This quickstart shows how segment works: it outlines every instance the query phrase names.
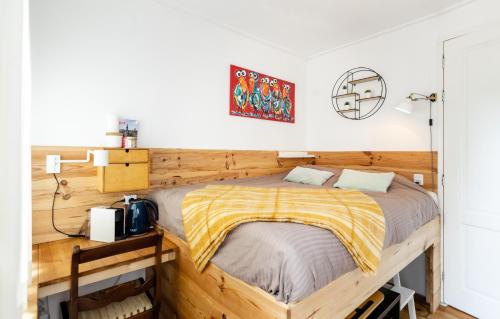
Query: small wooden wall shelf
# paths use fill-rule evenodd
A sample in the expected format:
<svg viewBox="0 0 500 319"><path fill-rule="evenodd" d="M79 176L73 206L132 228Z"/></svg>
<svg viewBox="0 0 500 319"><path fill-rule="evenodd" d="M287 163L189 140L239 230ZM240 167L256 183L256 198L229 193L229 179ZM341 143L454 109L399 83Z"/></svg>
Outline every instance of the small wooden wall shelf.
<svg viewBox="0 0 500 319"><path fill-rule="evenodd" d="M334 98L339 99L352 97L356 97L356 98L360 95L357 93L350 93L348 94L343 94L335 96L334 97Z"/></svg>
<svg viewBox="0 0 500 319"><path fill-rule="evenodd" d="M358 102L358 101L360 102L376 100L384 99L385 98L381 96L377 96L366 98L358 98L359 94L346 94L344 95L334 96L333 98L339 99L344 98L350 97L352 96L356 96L356 100L354 101Z"/></svg>
<svg viewBox="0 0 500 319"><path fill-rule="evenodd" d="M278 158L281 159L300 159L315 158L315 155L311 154L307 153L309 152L293 151L281 151L279 152L278 153Z"/></svg>
<svg viewBox="0 0 500 319"><path fill-rule="evenodd" d="M103 193L119 192L149 189L149 149L107 149L109 152L109 164L105 167L98 167L98 190Z"/></svg>
<svg viewBox="0 0 500 319"><path fill-rule="evenodd" d="M363 98L359 99L360 102L371 101L377 100L381 100L385 99L384 97L380 96L373 96L375 97Z"/></svg>
<svg viewBox="0 0 500 319"><path fill-rule="evenodd" d="M347 82L350 84L354 85L358 84L363 83L380 80L381 77L377 75L378 76L373 76L357 79L349 81Z"/></svg>
<svg viewBox="0 0 500 319"><path fill-rule="evenodd" d="M358 110L356 109L348 109L346 110L341 110L338 112L344 113L355 112Z"/></svg>

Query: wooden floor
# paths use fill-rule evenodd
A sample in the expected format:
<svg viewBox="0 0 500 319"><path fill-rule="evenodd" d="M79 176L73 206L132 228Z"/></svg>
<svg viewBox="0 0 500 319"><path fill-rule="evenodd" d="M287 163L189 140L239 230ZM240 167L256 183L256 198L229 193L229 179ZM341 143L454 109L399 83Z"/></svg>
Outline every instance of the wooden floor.
<svg viewBox="0 0 500 319"><path fill-rule="evenodd" d="M436 313L432 314L429 311L429 306L422 297L417 296L415 302L416 300L416 310L418 319L475 319L475 317L471 316L460 311L454 308L449 306L445 307L440 306L440 307ZM406 308L401 311L401 319L409 319L408 312Z"/></svg>

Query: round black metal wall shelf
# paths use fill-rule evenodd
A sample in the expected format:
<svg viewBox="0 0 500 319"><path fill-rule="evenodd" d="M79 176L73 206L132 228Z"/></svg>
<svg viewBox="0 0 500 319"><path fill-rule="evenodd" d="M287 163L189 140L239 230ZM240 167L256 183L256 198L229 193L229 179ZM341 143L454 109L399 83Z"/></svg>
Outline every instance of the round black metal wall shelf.
<svg viewBox="0 0 500 319"><path fill-rule="evenodd" d="M331 98L333 107L338 114L346 119L357 120L362 120L370 117L376 113L382 106L386 98L387 90L385 81L382 76L372 69L364 67L358 67L347 71L336 81L332 90L332 94Z"/></svg>

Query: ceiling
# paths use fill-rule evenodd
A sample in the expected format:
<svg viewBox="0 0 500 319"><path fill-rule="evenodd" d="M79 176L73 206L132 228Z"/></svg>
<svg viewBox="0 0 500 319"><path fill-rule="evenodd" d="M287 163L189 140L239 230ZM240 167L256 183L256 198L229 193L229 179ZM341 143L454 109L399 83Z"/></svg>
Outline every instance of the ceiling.
<svg viewBox="0 0 500 319"><path fill-rule="evenodd" d="M378 33L440 12L464 2L463 0L249 0L245 1L237 0L157 0L171 7L202 18L220 26L224 27L302 57L310 57L321 53L373 35Z"/></svg>

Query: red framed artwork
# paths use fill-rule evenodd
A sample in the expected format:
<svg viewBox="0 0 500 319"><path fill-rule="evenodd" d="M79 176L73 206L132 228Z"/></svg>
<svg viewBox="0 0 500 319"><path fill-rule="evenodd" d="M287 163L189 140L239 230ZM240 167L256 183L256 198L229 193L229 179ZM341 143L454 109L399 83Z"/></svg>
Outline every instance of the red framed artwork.
<svg viewBox="0 0 500 319"><path fill-rule="evenodd" d="M230 115L237 116L291 123L295 123L295 84L261 73L233 65L230 65Z"/></svg>

